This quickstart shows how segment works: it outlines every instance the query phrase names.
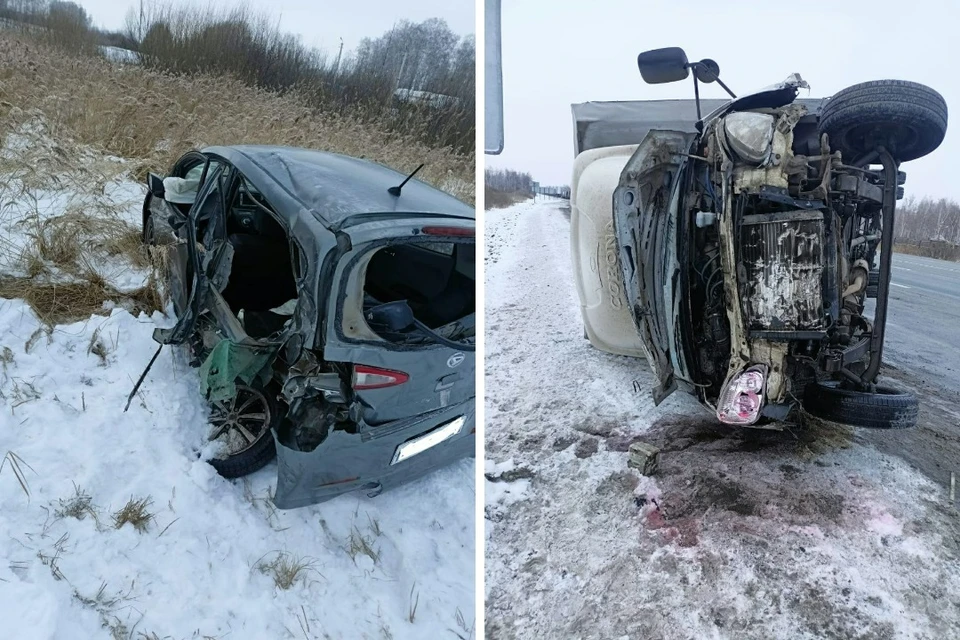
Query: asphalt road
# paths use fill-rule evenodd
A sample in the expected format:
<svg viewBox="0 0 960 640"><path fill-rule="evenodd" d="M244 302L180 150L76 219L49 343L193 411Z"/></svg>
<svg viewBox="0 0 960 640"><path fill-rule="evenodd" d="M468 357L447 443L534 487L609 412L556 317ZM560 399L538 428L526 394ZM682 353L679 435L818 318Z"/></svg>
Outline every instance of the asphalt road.
<svg viewBox="0 0 960 640"><path fill-rule="evenodd" d="M885 342L887 359L894 365L909 369L930 385L960 394L960 341L957 336L960 329L960 264L910 255L894 254L887 328Z"/></svg>
<svg viewBox="0 0 960 640"><path fill-rule="evenodd" d="M960 310L960 264L904 254L894 254L882 375L915 393L920 401L920 415L916 428L900 431L857 430L857 439L885 453L902 458L941 486L948 486L951 471L960 476Z"/></svg>

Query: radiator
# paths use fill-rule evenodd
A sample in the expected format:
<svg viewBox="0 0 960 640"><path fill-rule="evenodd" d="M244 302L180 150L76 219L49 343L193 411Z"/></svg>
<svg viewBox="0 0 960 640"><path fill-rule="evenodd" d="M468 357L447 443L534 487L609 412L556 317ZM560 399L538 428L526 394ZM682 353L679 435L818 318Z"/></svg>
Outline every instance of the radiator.
<svg viewBox="0 0 960 640"><path fill-rule="evenodd" d="M788 334L799 332L816 332L822 330L824 321L822 287L824 223L822 211L801 210L795 211L747 215L741 221L738 278L747 327L755 337L790 339L796 337Z"/></svg>

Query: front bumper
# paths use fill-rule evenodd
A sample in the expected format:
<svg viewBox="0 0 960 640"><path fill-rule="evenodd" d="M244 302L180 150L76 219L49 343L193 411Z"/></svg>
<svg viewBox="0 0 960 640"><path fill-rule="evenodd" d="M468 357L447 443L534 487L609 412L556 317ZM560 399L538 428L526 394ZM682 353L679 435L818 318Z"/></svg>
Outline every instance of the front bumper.
<svg viewBox="0 0 960 640"><path fill-rule="evenodd" d="M362 425L357 433L335 430L313 451L298 451L283 444L274 433L278 464L278 481L273 501L278 508L289 509L320 503L346 493L361 491L371 496L411 481L475 452L475 398L463 403L427 414L376 426ZM458 434L408 459L392 464L398 446L454 420L460 416L465 416L465 422Z"/></svg>

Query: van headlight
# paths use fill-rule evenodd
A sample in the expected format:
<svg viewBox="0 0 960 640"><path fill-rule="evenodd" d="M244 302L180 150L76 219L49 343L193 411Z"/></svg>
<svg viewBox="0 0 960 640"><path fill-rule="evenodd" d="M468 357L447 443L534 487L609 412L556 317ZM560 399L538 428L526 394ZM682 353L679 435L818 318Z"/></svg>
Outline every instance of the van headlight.
<svg viewBox="0 0 960 640"><path fill-rule="evenodd" d="M724 117L722 126L728 146L743 162L756 165L764 165L768 163L771 154L775 123L775 119L773 115L750 112L735 112Z"/></svg>

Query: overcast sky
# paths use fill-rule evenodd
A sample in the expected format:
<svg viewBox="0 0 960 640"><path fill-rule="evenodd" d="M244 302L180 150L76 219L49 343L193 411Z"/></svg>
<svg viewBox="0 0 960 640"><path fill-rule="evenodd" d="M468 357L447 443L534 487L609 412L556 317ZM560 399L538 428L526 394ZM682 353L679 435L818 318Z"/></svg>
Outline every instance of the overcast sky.
<svg viewBox="0 0 960 640"><path fill-rule="evenodd" d="M246 5L256 10L265 10L277 18L283 30L300 35L305 44L323 49L334 55L343 37L345 52L355 48L363 37L377 37L387 31L397 22L404 19L416 22L435 17L444 19L454 32L462 36L475 33L475 0L249 0ZM76 0L89 14L96 25L112 30L121 30L128 7L139 6L139 0ZM170 0L170 4L201 4L187 0ZM217 6L229 6L236 3L220 1ZM156 0L145 0L148 4Z"/></svg>
<svg viewBox="0 0 960 640"><path fill-rule="evenodd" d="M960 2L931 0L809 3L690 0L684 2L637 0L595 0L591 2L555 2L547 0L503 0L502 29L505 123L505 148L501 156L487 156L487 165L528 171L542 184L569 184L573 157L572 103L605 100L693 98L692 81L663 85L645 85L635 65L638 52L668 46L682 46L691 60L714 58L721 67L721 78L738 95L782 80L797 71L812 87L799 96L821 97L862 81L890 78L911 80L930 85L942 94L954 116L943 144L931 156L905 164L907 194L960 199L960 128L960 78L957 74ZM722 88L713 83L702 90L702 97L725 98Z"/></svg>

